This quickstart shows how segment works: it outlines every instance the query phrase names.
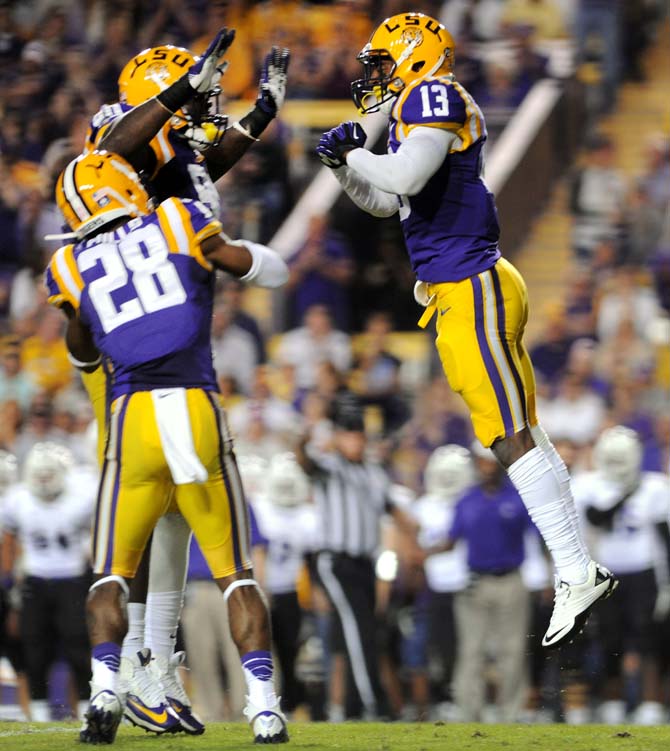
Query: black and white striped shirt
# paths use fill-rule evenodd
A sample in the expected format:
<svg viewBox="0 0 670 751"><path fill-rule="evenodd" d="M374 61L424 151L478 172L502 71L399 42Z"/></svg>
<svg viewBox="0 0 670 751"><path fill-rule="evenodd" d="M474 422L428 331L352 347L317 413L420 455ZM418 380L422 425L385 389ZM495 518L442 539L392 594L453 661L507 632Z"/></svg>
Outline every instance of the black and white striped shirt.
<svg viewBox="0 0 670 751"><path fill-rule="evenodd" d="M309 456L313 466L311 474L314 491L314 498L321 521L321 532L320 549L336 553L344 553L356 557L362 556L371 557L380 545L380 520L392 504L389 496L390 480L383 468L373 462L353 463L338 454L316 454L310 451Z"/></svg>

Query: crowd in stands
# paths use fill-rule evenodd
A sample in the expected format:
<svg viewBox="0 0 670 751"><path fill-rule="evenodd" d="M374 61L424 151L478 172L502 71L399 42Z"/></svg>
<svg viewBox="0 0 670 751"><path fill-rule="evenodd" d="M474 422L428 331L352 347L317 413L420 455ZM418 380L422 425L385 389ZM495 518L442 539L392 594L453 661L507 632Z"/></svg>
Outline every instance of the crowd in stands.
<svg viewBox="0 0 670 751"><path fill-rule="evenodd" d="M0 1L0 448L16 454L20 465L33 444L47 440L68 445L81 465L93 461L89 428L93 414L78 377L66 358L62 315L47 305L41 274L57 244L42 237L62 227L52 196L57 171L81 149L89 119L102 103L117 100L117 74L130 57L145 46L169 42L203 52L213 29L225 23L238 29L223 87L228 99L254 99L261 58L273 43L291 47L288 99L345 99L361 68L355 59L376 19L405 9L406 2L362 0L304 3L288 0L251 3L234 0ZM249 314L242 284L220 278L212 334L214 359L240 457L264 460L293 449L297 429L307 425L316 444L327 448L331 439L330 407L336 395L347 388L362 398L371 450L411 499L425 494L424 469L433 451L449 443L471 448L473 433L462 406L448 386L421 333L412 334L412 350L395 332L411 328L419 314L410 294L413 282L395 227L383 221L372 226L350 212L312 218L306 241L291 260L283 333ZM538 410L545 428L576 473L591 469L591 448L606 426L624 425L634 429L642 442L644 471L670 471L670 414L667 345L670 310L670 140L661 134L649 140L648 157L632 180L622 173L614 141L594 131L570 177L569 208L573 218L573 263L566 297L532 313L544 319L544 330L530 347L537 377ZM452 0L424 3L422 9L441 18L457 39L456 75L487 111L511 113L537 79L553 72L547 51L556 39L570 42L578 75L596 89L595 112L612 110L620 80L643 78L642 53L653 38L662 3L627 0L600 2L593 0ZM229 234L268 241L291 206L296 189L289 127L279 119L234 170L218 184L223 200L223 226ZM411 653L425 581L410 577L402 566L383 594L386 605L380 625L385 680L395 715L427 718L420 702L433 705L430 716L455 717L443 675ZM326 663L318 633L326 608L318 593L300 598L312 625L304 634L299 663L301 680L313 690L312 717L322 717ZM558 659L543 656L535 638L524 647L535 704L522 699L513 720L524 716L520 709L544 707L552 720L563 715ZM547 613L548 572L524 580L531 594L528 609L541 625ZM670 663L669 627L655 635L654 648L667 674ZM430 676L431 696L413 693L422 670ZM637 17L636 34L618 38L623 22ZM587 683L597 699L597 654ZM193 581L206 579L194 566Z"/></svg>

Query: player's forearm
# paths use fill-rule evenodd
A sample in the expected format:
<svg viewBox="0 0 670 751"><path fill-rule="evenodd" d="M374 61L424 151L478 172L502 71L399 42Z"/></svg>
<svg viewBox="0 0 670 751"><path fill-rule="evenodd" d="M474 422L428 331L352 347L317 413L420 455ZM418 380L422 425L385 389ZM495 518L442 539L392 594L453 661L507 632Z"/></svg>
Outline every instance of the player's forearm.
<svg viewBox="0 0 670 751"><path fill-rule="evenodd" d="M396 194L383 191L373 185L348 167L345 166L332 171L351 200L361 209L374 216L382 218L391 216L399 210L399 202Z"/></svg>
<svg viewBox="0 0 670 751"><path fill-rule="evenodd" d="M425 127L415 129L394 154L378 155L361 148L352 150L347 157L347 167L379 190L398 195L414 195L422 190L444 161L456 136L448 131Z"/></svg>
<svg viewBox="0 0 670 751"><path fill-rule="evenodd" d="M241 158L256 140L230 126L226 131L225 135L221 142L218 146L209 148L203 152L210 176L214 182L220 178L230 170Z"/></svg>

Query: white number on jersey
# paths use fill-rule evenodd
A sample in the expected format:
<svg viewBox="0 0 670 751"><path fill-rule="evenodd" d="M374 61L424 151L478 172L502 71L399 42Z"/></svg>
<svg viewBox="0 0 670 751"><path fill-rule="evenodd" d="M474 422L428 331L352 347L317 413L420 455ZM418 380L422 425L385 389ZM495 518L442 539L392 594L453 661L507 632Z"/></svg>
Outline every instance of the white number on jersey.
<svg viewBox="0 0 670 751"><path fill-rule="evenodd" d="M433 84L429 86L424 86L420 89L422 101L422 117L445 116L449 115L449 105L447 91L447 87L442 84Z"/></svg>
<svg viewBox="0 0 670 751"><path fill-rule="evenodd" d="M128 322L139 318L145 314L182 304L186 301L187 296L176 269L169 257L169 250L161 233L156 225L145 225L132 231L117 244L103 242L86 249L78 256L77 263L82 272L94 267L99 261L105 273L89 285L89 296L106 334ZM132 275L132 283L136 296L117 305L110 295L128 284L130 271Z"/></svg>

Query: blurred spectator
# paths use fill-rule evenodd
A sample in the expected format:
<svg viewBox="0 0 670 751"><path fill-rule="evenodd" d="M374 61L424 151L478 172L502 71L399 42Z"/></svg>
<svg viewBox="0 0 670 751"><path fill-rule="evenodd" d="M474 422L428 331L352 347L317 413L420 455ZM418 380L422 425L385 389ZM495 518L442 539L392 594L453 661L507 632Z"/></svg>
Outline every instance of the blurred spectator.
<svg viewBox="0 0 670 751"><path fill-rule="evenodd" d="M73 370L68 355L63 335L64 321L62 314L53 307L44 307L40 312L35 334L26 339L22 348L22 366L27 375L32 378L38 388L51 392L57 391L70 383L73 376Z"/></svg>
<svg viewBox="0 0 670 751"><path fill-rule="evenodd" d="M494 656L497 676L496 704L501 722L513 722L518 720L526 699L528 681L525 651L530 612L529 595L519 571L524 559L524 537L532 522L520 497L492 453L478 444L473 444L478 481L457 503L447 542L432 549L436 552L451 550L460 539L467 543L467 560L470 576L469 586L457 594L455 607L458 649L454 681L454 693L463 721L480 721L485 704L486 688L485 664L490 653Z"/></svg>
<svg viewBox="0 0 670 751"><path fill-rule="evenodd" d="M296 326L302 320L306 310L313 305L320 304L327 306L332 313L335 326L344 331L349 330L349 298L347 289L352 279L354 270L351 254L351 250L345 237L329 227L329 217L323 215L313 215L309 221L306 240L289 262L290 274L286 289L288 299L291 304L290 326Z"/></svg>
<svg viewBox="0 0 670 751"><path fill-rule="evenodd" d="M558 382L557 395L545 401L538 393L537 410L545 430L552 440L568 440L582 447L593 441L601 428L605 415L605 403L603 398L592 390L581 374L567 371Z"/></svg>
<svg viewBox="0 0 670 751"><path fill-rule="evenodd" d="M234 311L224 303L218 303L215 308L211 334L214 365L218 377L232 376L243 393L250 393L258 360L256 340L248 331L233 322Z"/></svg>
<svg viewBox="0 0 670 751"><path fill-rule="evenodd" d="M268 431L280 437L286 437L296 430L298 419L298 415L291 405L273 394L270 387L268 370L267 366L258 366L255 371L250 388L249 398L242 401L231 408L228 414L229 423L234 433L242 436L246 435L252 423L258 420L262 421Z"/></svg>
<svg viewBox="0 0 670 751"><path fill-rule="evenodd" d="M317 367L323 361L331 362L339 371L347 371L351 362L351 347L348 335L334 328L331 312L325 305L316 304L309 307L305 312L302 326L292 330L283 335L278 348L276 359L281 364L288 364L295 367L296 384L299 388L306 389L312 388L316 383Z"/></svg>
<svg viewBox="0 0 670 751"><path fill-rule="evenodd" d="M188 46L189 41L196 37L200 30L200 24L199 19L203 14L205 4L200 0L150 0L142 4L143 17L145 21L139 35L140 46L143 48L155 46L156 44L169 42L182 46Z"/></svg>
<svg viewBox="0 0 670 751"><path fill-rule="evenodd" d="M446 27L458 43L461 39L478 41L482 42L496 40L500 35L501 16L505 5L499 0L482 0L473 3L469 0L446 0L441 6L439 13L439 19Z"/></svg>
<svg viewBox="0 0 670 751"><path fill-rule="evenodd" d="M647 286L643 286L638 283L638 271L635 267L627 266L622 266L617 271L599 303L597 317L597 333L600 341L606 341L614 335L623 319L628 319L632 322L635 332L642 337L648 336L651 324L656 320L660 313L660 306L653 289Z"/></svg>
<svg viewBox="0 0 670 751"><path fill-rule="evenodd" d="M388 351L388 337L392 329L391 317L387 312L379 311L369 316L358 347L358 353L354 362L352 374L352 389L359 394L366 405L375 405L381 409L384 435L399 428L409 417L409 411L401 395L399 376L401 361Z"/></svg>
<svg viewBox="0 0 670 751"><path fill-rule="evenodd" d="M254 338L258 364L266 363L265 339L256 319L244 310L244 301L246 289L245 284L234 278L230 277L225 280L221 297L222 302L230 312L233 324L249 333Z"/></svg>
<svg viewBox="0 0 670 751"><path fill-rule="evenodd" d="M599 111L611 111L616 101L616 93L622 66L622 54L620 32L620 15L624 2L620 0L578 0L575 18L574 30L577 46L578 62L596 62L599 72L600 82Z"/></svg>
<svg viewBox="0 0 670 751"><path fill-rule="evenodd" d="M504 27L510 27L527 26L531 28L536 39L552 39L566 37L566 31L563 15L559 3L554 0L506 0L501 20Z"/></svg>
<svg viewBox="0 0 670 751"><path fill-rule="evenodd" d="M544 311L545 328L538 342L530 350L530 357L536 372L545 380L551 383L557 379L565 367L573 338L568 330L566 313L562 306L555 304L547 304Z"/></svg>
<svg viewBox="0 0 670 751"><path fill-rule="evenodd" d="M585 163L573 175L570 188L570 207L573 217L573 247L579 260L589 264L595 245L601 239L616 237L617 226L621 220L625 202L626 190L624 180L616 164L616 153L613 142L607 136L595 135L586 145Z"/></svg>
<svg viewBox="0 0 670 751"><path fill-rule="evenodd" d="M34 382L21 367L21 346L18 337L9 335L0 341L0 402L11 400L16 401L22 411L27 411L33 397L38 390Z"/></svg>
<svg viewBox="0 0 670 751"><path fill-rule="evenodd" d="M639 179L635 186L629 194L625 213L626 233L625 240L624 259L625 263L640 266L646 265L658 246L662 233L664 216L663 210L653 203L648 191L648 185ZM670 183L670 173L667 178Z"/></svg>
<svg viewBox="0 0 670 751"><path fill-rule="evenodd" d="M12 450L15 454L21 467L29 452L36 443L47 442L67 446L68 440L67 434L53 424L53 400L47 393L39 393L33 398L29 410L17 436Z"/></svg>
<svg viewBox="0 0 670 751"><path fill-rule="evenodd" d="M654 134L649 138L647 148L648 161L642 179L642 186L654 206L663 211L667 210L667 206L670 202L670 139L664 134Z"/></svg>

